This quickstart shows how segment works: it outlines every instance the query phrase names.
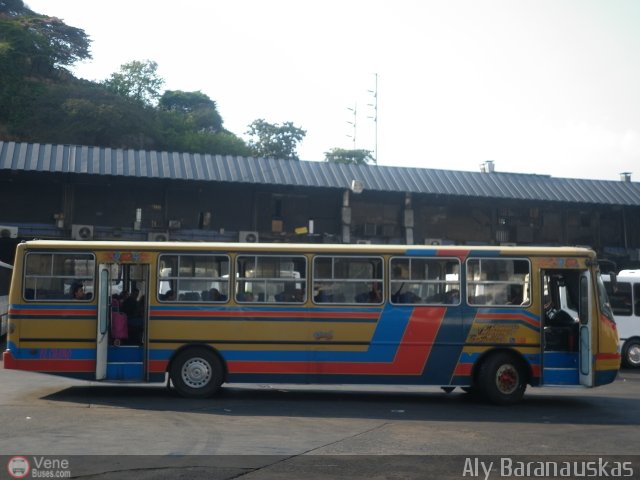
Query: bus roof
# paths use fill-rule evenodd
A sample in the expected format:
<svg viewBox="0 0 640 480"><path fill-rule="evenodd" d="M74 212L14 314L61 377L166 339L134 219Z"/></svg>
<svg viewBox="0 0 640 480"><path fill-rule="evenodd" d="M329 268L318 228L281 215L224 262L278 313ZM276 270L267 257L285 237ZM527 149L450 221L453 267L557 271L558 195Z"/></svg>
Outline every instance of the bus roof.
<svg viewBox="0 0 640 480"><path fill-rule="evenodd" d="M562 256L586 256L595 258L595 251L586 247L511 246L431 245L346 244L280 243L199 242L158 242L136 241L79 241L47 240L33 240L20 243L18 247L32 249L54 249L69 248L87 250L111 250L115 249L149 251L180 251L189 250L226 252L227 251L268 251L282 253L303 253L307 252L328 253L417 254L428 254L432 252L437 252L441 255L459 256L469 251L511 255Z"/></svg>

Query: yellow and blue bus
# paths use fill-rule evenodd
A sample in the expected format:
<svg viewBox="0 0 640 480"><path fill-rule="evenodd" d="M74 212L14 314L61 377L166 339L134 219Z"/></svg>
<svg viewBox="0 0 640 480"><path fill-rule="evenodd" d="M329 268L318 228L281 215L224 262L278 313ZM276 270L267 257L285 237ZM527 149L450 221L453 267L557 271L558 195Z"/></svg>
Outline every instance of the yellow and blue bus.
<svg viewBox="0 0 640 480"><path fill-rule="evenodd" d="M527 386L595 386L614 382L620 363L617 330L593 250L582 248L219 243L56 241L35 240L18 244L11 284L7 349L4 353L4 367L92 380L169 382L184 397L209 397L224 383L399 384L440 386L447 392L457 387L480 394L497 404L519 402Z"/></svg>

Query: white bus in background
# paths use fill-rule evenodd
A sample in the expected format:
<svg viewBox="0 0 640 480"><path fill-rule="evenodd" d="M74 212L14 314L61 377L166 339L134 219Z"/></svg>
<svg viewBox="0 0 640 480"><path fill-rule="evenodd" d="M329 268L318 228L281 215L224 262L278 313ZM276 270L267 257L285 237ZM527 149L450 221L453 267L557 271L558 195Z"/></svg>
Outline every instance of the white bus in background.
<svg viewBox="0 0 640 480"><path fill-rule="evenodd" d="M615 318L620 339L622 359L625 365L632 368L640 368L640 270L621 270L615 281L611 282L609 275L602 275Z"/></svg>
<svg viewBox="0 0 640 480"><path fill-rule="evenodd" d="M0 337L6 336L8 323L8 295L12 272L13 267L9 264L0 261Z"/></svg>

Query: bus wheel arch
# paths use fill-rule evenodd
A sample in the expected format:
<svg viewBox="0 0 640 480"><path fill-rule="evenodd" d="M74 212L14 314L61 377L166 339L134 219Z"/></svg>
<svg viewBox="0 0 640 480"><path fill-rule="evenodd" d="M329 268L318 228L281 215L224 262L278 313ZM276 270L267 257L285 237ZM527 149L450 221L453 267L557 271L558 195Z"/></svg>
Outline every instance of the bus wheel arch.
<svg viewBox="0 0 640 480"><path fill-rule="evenodd" d="M640 368L640 337L633 337L626 340L623 345L622 352L622 358L624 365L630 368Z"/></svg>
<svg viewBox="0 0 640 480"><path fill-rule="evenodd" d="M474 367L473 374L473 390L478 392L491 402L504 405L518 403L522 398L532 375L531 367L525 359L519 352L508 349L492 349L481 356Z"/></svg>
<svg viewBox="0 0 640 480"><path fill-rule="evenodd" d="M180 395L189 398L207 398L218 392L226 377L226 371L225 364L220 354L214 349L206 345L187 345L176 351L170 361L167 369L172 384Z"/></svg>

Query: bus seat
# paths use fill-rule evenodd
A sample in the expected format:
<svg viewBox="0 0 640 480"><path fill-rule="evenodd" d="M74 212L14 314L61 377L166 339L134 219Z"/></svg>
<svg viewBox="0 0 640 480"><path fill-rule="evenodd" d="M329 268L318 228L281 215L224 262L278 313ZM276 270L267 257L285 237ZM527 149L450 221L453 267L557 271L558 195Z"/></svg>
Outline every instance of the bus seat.
<svg viewBox="0 0 640 480"><path fill-rule="evenodd" d="M184 292L186 293L181 293L178 298L182 301L199 301L200 299L200 293L198 292Z"/></svg>

